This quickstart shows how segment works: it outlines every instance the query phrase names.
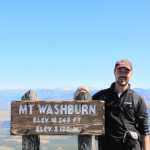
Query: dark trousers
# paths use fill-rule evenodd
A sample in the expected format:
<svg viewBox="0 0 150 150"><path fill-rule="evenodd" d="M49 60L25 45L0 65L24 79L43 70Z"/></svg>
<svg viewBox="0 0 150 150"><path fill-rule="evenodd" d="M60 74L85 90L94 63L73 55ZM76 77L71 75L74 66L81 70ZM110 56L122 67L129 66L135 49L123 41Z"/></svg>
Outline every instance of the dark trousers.
<svg viewBox="0 0 150 150"><path fill-rule="evenodd" d="M102 138L104 137L100 137L99 140L99 150L142 150L138 141L134 147L130 147L125 144L121 142L117 142L113 140Z"/></svg>

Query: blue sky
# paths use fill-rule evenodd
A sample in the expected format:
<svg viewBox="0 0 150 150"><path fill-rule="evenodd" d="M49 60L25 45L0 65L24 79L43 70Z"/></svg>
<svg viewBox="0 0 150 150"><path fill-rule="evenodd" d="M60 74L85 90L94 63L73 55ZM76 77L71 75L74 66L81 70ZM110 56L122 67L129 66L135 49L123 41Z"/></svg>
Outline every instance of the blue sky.
<svg viewBox="0 0 150 150"><path fill-rule="evenodd" d="M0 81L0 89L37 88L75 88L81 84L85 84L91 87L102 88L108 87L114 79L113 70L114 64L118 59L125 58L130 59L133 63L134 69L132 81L133 87L146 88L150 88L150 71L149 67L150 61L150 8L150 1L130 0L123 1L117 0L78 0L74 1L66 0L58 0L54 1L46 0L41 1L29 0L24 1L16 0L6 0L0 3L0 66L1 70Z"/></svg>

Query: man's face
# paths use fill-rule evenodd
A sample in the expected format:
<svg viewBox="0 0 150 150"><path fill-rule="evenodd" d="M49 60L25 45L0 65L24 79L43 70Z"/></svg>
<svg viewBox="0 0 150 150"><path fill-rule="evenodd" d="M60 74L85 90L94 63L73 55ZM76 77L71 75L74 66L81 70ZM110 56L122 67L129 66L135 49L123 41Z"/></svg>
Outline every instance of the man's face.
<svg viewBox="0 0 150 150"><path fill-rule="evenodd" d="M132 71L124 67L119 68L115 69L114 73L115 75L116 81L120 86L124 86L127 85L132 75Z"/></svg>

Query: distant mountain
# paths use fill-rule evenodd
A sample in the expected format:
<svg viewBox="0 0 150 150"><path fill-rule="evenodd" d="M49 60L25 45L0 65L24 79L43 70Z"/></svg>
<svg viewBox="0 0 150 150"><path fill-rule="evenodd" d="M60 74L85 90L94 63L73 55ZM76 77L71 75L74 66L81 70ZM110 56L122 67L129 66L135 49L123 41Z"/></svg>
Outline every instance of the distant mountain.
<svg viewBox="0 0 150 150"><path fill-rule="evenodd" d="M36 91L39 98L40 99L44 100L49 99L54 99L58 100L63 99L71 99L73 98L74 90L55 89L38 89L34 91ZM0 90L0 112L5 110L6 111L10 111L10 104L12 100L19 100L26 91L27 90ZM150 89L146 89L136 88L135 91L145 98L145 100L149 105L150 103ZM0 128L9 128L10 126L10 122L8 121L0 121ZM98 90L92 89L91 92L92 94L96 92Z"/></svg>
<svg viewBox="0 0 150 150"><path fill-rule="evenodd" d="M42 89L38 89L37 91L36 89L37 94L40 99L72 99L73 97L74 90L70 90L58 89L44 89L46 90Z"/></svg>
<svg viewBox="0 0 150 150"><path fill-rule="evenodd" d="M36 89L38 90L34 90L37 92L38 98L43 100L48 99L71 99L73 96L74 91L72 90L56 89ZM0 111L6 110L10 110L10 105L11 101L16 100L20 100L22 96L27 90L0 90Z"/></svg>
<svg viewBox="0 0 150 150"><path fill-rule="evenodd" d="M72 99L74 94L74 91L76 90L71 89L69 90L61 89L57 88L59 89L38 89L34 91L36 91L39 98L40 99L44 100L49 99L57 99L55 100L64 99ZM20 100L22 96L27 90L23 90L17 89L19 90L0 90L0 111L9 110L10 110L10 104L12 100ZM150 89L145 89L137 88L134 90L144 97L146 102L149 103L150 103ZM98 90L92 89L91 92L92 94L96 92Z"/></svg>
<svg viewBox="0 0 150 150"><path fill-rule="evenodd" d="M0 121L0 128L10 128L10 121Z"/></svg>
<svg viewBox="0 0 150 150"><path fill-rule="evenodd" d="M1 103L0 107L0 111L6 110L10 110L10 104L12 100L15 100L20 99L20 98L23 94L25 91L26 90L0 90L0 105Z"/></svg>
<svg viewBox="0 0 150 150"><path fill-rule="evenodd" d="M150 104L150 89L146 89L137 88L133 89L138 93L143 97L144 97L145 101Z"/></svg>

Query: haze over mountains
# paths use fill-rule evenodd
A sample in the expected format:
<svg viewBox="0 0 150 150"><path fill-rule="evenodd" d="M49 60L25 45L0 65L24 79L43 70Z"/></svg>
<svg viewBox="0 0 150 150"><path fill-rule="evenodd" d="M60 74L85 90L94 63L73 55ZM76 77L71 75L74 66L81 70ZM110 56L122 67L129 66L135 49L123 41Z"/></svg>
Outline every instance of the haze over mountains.
<svg viewBox="0 0 150 150"><path fill-rule="evenodd" d="M17 90L0 90L0 127L3 128L9 128L10 124L10 109L11 101L14 100L20 100L22 96L27 90L23 90L19 89ZM52 99L59 100L68 99L72 99L74 94L74 91L76 90L70 89L72 90L56 89L38 89L34 91L36 91L39 99L43 100ZM133 89L145 98L146 103L148 103L150 107L150 89L146 89L136 88L137 89ZM94 92L99 91L95 89L92 89L91 92L91 94L96 93Z"/></svg>
<svg viewBox="0 0 150 150"><path fill-rule="evenodd" d="M74 91L76 90L70 89L72 90L58 89L39 89L35 90L37 93L39 99L43 100L50 99L54 99L58 100L63 99L72 99L74 94ZM27 90L17 89L19 90L0 90L0 111L10 111L10 105L12 100L20 100L22 96ZM150 89L145 89L138 88L134 89L134 90L144 97L146 102L150 104ZM97 91L96 89L92 89L91 92L91 94L95 93Z"/></svg>

